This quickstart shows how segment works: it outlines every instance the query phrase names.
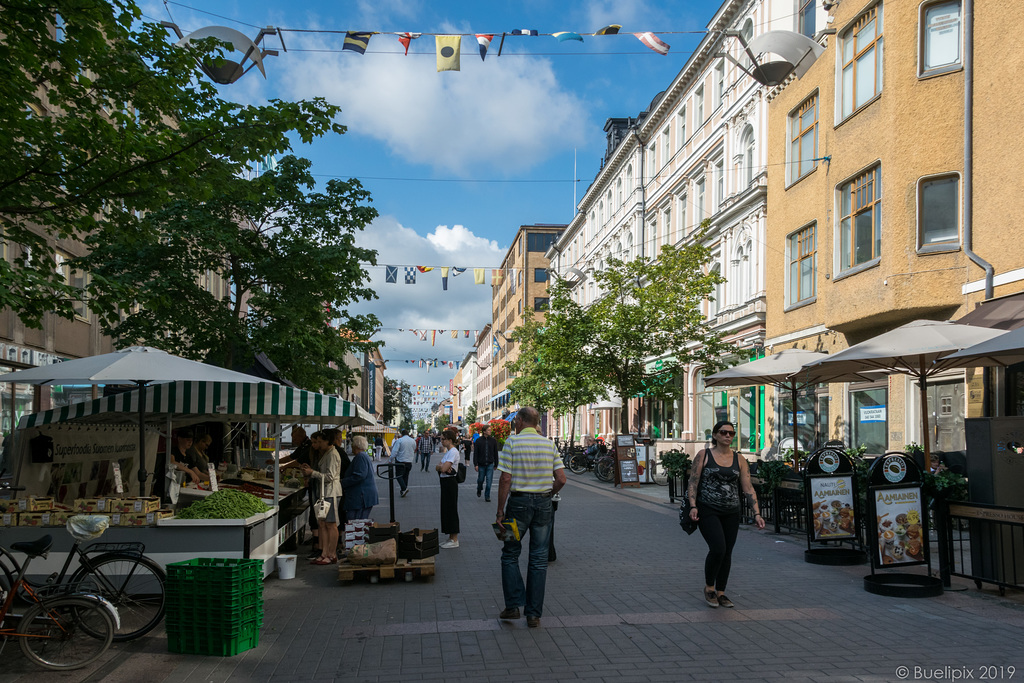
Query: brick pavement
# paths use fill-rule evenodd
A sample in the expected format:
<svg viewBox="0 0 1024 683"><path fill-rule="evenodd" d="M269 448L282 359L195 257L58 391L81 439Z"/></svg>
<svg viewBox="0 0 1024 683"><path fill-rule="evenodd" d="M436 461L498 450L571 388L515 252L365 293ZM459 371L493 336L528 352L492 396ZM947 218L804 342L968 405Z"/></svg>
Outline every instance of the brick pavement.
<svg viewBox="0 0 1024 683"><path fill-rule="evenodd" d="M842 681L896 681L898 666L909 666L911 680L938 680L966 667L978 680L983 666L1016 667L1014 678L1024 677L1024 650L1021 646L1024 602L1018 593L1000 597L994 590L949 592L938 598L913 600L880 597L864 592L861 581L868 567L826 567L803 562L804 539L745 528L740 531L728 593L738 607L732 610L706 608L701 595L705 546L698 533L688 537L678 528L676 508L667 502L667 488L650 486L622 491L597 482L592 475L570 476L556 520L557 563L550 565L542 629L527 629L525 621L499 622L496 616L503 606L499 568L499 546L490 529L495 506L475 497L473 476L460 490L461 548L440 554L434 579L399 582L337 584L334 568L301 565L295 581L266 580L265 617L259 648L230 659L168 654L162 632L133 643L114 646L98 667L73 674L42 674L25 661L13 642L3 654L0 683L23 681L298 681L393 682L431 680L500 681ZM409 496L396 501L396 516L404 528L438 526L439 502L437 478L414 469ZM375 510L377 520L387 519L387 486L381 485L382 503ZM1003 669L995 678L1007 681L1009 670Z"/></svg>

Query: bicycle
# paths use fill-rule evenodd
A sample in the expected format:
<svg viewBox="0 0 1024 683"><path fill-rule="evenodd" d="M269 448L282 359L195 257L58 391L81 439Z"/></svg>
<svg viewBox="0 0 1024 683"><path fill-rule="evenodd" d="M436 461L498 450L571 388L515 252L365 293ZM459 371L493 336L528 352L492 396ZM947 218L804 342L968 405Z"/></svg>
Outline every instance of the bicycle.
<svg viewBox="0 0 1024 683"><path fill-rule="evenodd" d="M60 571L48 577L44 583L36 585L25 579L24 585L39 588L61 589L65 592L97 594L107 599L119 610L120 621L114 636L115 641L121 642L135 639L153 630L163 618L165 609L165 573L159 564L144 555L145 545L139 542L111 543L93 543L82 549L82 539L76 537L69 526L69 532L76 539ZM11 552L0 545L0 590L12 590L14 574L21 573L22 568ZM67 580L68 571L75 556L80 564ZM17 597L23 597L17 591L13 591Z"/></svg>
<svg viewBox="0 0 1024 683"><path fill-rule="evenodd" d="M0 590L3 600L0 609L0 639L18 638L25 657L44 668L54 670L70 670L83 667L95 661L109 648L118 624L117 610L104 598L83 593L49 592L38 592L23 579L33 558L46 556L52 543L52 536L46 536L33 542L18 542L11 545L13 549L26 555L26 560L8 589ZM15 598L22 590L32 604L18 619L18 627L5 627L7 618L18 616L9 613Z"/></svg>
<svg viewBox="0 0 1024 683"><path fill-rule="evenodd" d="M615 458L611 455L603 455L598 458L594 464L594 469L595 475L601 482L609 482L613 481L615 473Z"/></svg>
<svg viewBox="0 0 1024 683"><path fill-rule="evenodd" d="M648 466L650 469L650 479L659 486L668 486L669 476L664 464L659 457L656 456L648 459Z"/></svg>

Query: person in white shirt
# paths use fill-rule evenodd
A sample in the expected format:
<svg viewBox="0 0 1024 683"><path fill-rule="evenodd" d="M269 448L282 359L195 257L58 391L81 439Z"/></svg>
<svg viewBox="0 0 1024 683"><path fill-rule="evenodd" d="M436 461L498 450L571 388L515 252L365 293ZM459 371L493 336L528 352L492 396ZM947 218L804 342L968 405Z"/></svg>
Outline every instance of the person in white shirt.
<svg viewBox="0 0 1024 683"><path fill-rule="evenodd" d="M458 436L456 430L444 430L441 439L442 460L435 468L439 474L441 490L440 495L441 525L441 532L449 535L449 540L441 544L441 548L450 549L459 548L458 534L460 530L458 508L458 485L457 476L460 454L457 448Z"/></svg>
<svg viewBox="0 0 1024 683"><path fill-rule="evenodd" d="M409 434L409 429L402 429L400 437L393 444L392 449L391 462L395 464L395 477L399 484L401 497L405 497L408 492L408 480L415 455L416 447L416 442Z"/></svg>

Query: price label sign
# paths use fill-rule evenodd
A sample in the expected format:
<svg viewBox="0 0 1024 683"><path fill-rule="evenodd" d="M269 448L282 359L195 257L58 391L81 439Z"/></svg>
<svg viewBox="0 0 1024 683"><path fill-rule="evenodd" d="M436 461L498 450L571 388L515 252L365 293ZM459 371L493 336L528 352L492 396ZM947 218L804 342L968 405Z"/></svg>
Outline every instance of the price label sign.
<svg viewBox="0 0 1024 683"><path fill-rule="evenodd" d="M210 480L211 492L218 492L218 485L216 471L215 467L213 463L208 463L208 471Z"/></svg>
<svg viewBox="0 0 1024 683"><path fill-rule="evenodd" d="M260 438L259 443L259 451L274 451L276 444L276 439L272 438Z"/></svg>
<svg viewBox="0 0 1024 683"><path fill-rule="evenodd" d="M115 489L118 494L123 494L124 490L122 476L120 467L119 463L115 463L112 465Z"/></svg>

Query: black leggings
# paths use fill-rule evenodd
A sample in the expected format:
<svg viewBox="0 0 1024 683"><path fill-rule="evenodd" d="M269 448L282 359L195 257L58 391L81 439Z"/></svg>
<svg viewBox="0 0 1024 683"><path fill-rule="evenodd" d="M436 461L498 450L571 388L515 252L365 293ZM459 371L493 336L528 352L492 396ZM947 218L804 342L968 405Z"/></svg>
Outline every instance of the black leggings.
<svg viewBox="0 0 1024 683"><path fill-rule="evenodd" d="M737 538L740 521L740 514L738 510L727 513L716 511L698 502L699 530L710 548L705 563L705 586L714 585L717 591L725 591L731 567L732 551Z"/></svg>

